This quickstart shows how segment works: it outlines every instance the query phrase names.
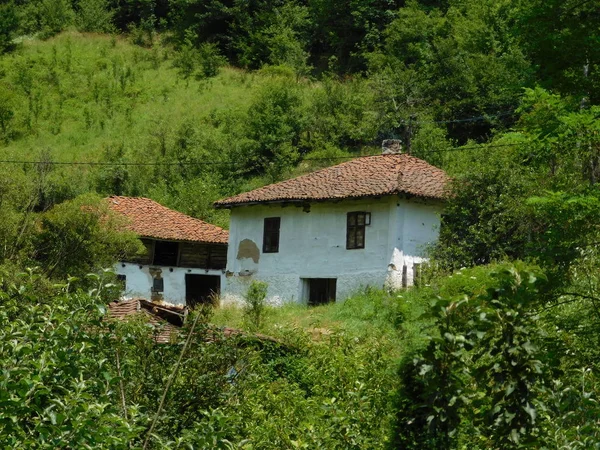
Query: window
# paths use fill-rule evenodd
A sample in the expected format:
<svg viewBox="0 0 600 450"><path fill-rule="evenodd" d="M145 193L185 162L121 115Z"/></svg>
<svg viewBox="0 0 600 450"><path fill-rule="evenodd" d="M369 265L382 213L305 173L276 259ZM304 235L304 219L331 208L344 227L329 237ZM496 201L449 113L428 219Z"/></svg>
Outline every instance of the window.
<svg viewBox="0 0 600 450"><path fill-rule="evenodd" d="M179 242L161 241L155 241L154 252L153 265L172 266L177 266L178 257L179 249Z"/></svg>
<svg viewBox="0 0 600 450"><path fill-rule="evenodd" d="M117 279L118 285L121 291L125 291L126 289L126 275L121 274L117 274Z"/></svg>
<svg viewBox="0 0 600 450"><path fill-rule="evenodd" d="M351 212L347 214L347 238L346 249L361 249L365 247L365 227L370 224L371 214L367 212Z"/></svg>
<svg viewBox="0 0 600 450"><path fill-rule="evenodd" d="M274 217L272 218L265 218L264 221L263 249L263 253L277 253L279 250L280 226L280 217Z"/></svg>
<svg viewBox="0 0 600 450"><path fill-rule="evenodd" d="M153 281L152 291L155 292L163 292L164 290L164 279L162 278L154 278Z"/></svg>
<svg viewBox="0 0 600 450"><path fill-rule="evenodd" d="M334 278L304 278L302 280L304 284L304 297L309 306L316 306L336 301L336 288L337 280Z"/></svg>

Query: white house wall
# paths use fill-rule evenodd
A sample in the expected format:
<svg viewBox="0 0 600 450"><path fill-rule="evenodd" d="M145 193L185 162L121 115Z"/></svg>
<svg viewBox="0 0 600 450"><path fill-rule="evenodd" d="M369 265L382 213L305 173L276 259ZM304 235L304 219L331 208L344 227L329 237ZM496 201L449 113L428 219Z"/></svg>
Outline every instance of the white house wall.
<svg viewBox="0 0 600 450"><path fill-rule="evenodd" d="M164 280L163 300L175 304L186 304L186 295L185 274L192 274L220 276L221 280L221 288L223 290L224 280L223 270L210 270L197 268L172 267L143 265L132 263L121 262L116 265L116 273L120 275L125 275L126 279L126 283L124 295L125 298L133 298L138 297L150 299L152 294L151 289L153 285L153 278L149 271L152 269L161 269L161 276Z"/></svg>
<svg viewBox="0 0 600 450"><path fill-rule="evenodd" d="M410 286L414 281L414 265L423 263L428 249L439 238L439 228L442 205L438 203L431 203L416 199L409 200L403 199L397 199L395 212L397 231L394 241L394 249L388 270L387 286L396 289L401 288L403 284L402 275L403 267L406 266L406 283Z"/></svg>
<svg viewBox="0 0 600 450"><path fill-rule="evenodd" d="M398 287L398 272L401 278L402 264L421 260L423 245L436 240L439 208L421 204L412 205L407 201L391 196L378 199L351 201L312 203L308 213L298 206L264 205L233 207L230 218L230 234L228 252L227 275L222 291L222 301L227 302L239 302L243 297L251 281L255 279L269 283L268 300L274 304L305 301L302 278L337 278L337 300L343 300L361 287L370 286L381 288L387 285ZM346 249L347 212L364 211L371 213L371 224L365 228L365 249ZM264 219L269 217L281 217L279 253L262 253Z"/></svg>

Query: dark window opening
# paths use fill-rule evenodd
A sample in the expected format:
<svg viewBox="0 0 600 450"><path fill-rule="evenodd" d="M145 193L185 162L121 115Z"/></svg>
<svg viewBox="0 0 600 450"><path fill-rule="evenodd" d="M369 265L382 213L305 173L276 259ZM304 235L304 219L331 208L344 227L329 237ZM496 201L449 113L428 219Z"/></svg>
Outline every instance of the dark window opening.
<svg viewBox="0 0 600 450"><path fill-rule="evenodd" d="M263 253L277 253L279 250L280 226L280 217L273 217L271 218L265 218L264 221L263 249Z"/></svg>
<svg viewBox="0 0 600 450"><path fill-rule="evenodd" d="M402 272L402 287L406 288L408 285L408 276L407 265L403 265Z"/></svg>
<svg viewBox="0 0 600 450"><path fill-rule="evenodd" d="M361 249L365 248L365 229L368 224L370 226L371 214L367 212L351 212L347 214L347 236L346 249Z"/></svg>
<svg viewBox="0 0 600 450"><path fill-rule="evenodd" d="M220 277L218 276L191 274L185 274L186 296L186 302L187 306L192 307L199 304L213 304L216 295L218 295L220 290Z"/></svg>
<svg viewBox="0 0 600 450"><path fill-rule="evenodd" d="M336 278L311 278L311 279L304 279L307 298L307 302L309 306L316 306L336 301Z"/></svg>
<svg viewBox="0 0 600 450"><path fill-rule="evenodd" d="M118 285L121 291L125 291L126 289L126 275L121 274L117 274L117 279Z"/></svg>
<svg viewBox="0 0 600 450"><path fill-rule="evenodd" d="M153 265L172 266L177 266L178 258L179 246L179 242L161 241L155 241L154 252Z"/></svg>
<svg viewBox="0 0 600 450"><path fill-rule="evenodd" d="M154 278L153 280L153 284L152 291L155 292L163 292L164 290L164 279L162 278Z"/></svg>

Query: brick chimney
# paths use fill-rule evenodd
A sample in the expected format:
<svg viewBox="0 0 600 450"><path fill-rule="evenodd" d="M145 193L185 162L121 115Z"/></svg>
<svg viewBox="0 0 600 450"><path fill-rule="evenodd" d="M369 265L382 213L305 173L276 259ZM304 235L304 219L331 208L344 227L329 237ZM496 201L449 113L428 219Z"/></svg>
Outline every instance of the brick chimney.
<svg viewBox="0 0 600 450"><path fill-rule="evenodd" d="M397 139L387 139L382 141L382 153L383 155L394 154L400 154L402 153L402 149L401 140Z"/></svg>

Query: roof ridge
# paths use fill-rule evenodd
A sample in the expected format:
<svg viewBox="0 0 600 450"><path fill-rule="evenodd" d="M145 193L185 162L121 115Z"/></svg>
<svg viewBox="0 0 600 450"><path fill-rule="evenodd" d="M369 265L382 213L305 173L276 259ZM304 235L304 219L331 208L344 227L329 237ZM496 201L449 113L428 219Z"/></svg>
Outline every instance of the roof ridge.
<svg viewBox="0 0 600 450"><path fill-rule="evenodd" d="M275 183L269 184L250 191L222 199L213 204L217 207L228 207L242 204L268 202L323 200L388 195L400 193L426 198L443 199L445 195L445 184L448 178L444 171L415 156L404 153L400 154L372 155L364 156Z"/></svg>

